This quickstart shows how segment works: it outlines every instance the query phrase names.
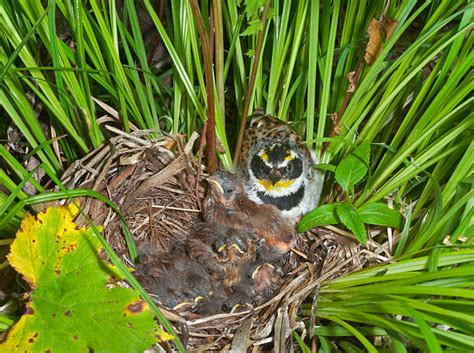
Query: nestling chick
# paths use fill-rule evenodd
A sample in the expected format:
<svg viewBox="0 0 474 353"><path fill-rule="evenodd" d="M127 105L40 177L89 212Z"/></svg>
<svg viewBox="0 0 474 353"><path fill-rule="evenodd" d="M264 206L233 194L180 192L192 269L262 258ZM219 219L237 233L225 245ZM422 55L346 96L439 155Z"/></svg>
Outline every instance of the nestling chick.
<svg viewBox="0 0 474 353"><path fill-rule="evenodd" d="M207 223L221 227L225 226L231 229L239 230L253 234L257 240L264 240L266 245L279 252L285 252L289 250L292 245L292 241L294 232L294 227L286 218L282 217L280 212L275 206L269 205L260 205L248 199L245 194L241 180L236 176L228 172L221 171L215 173L207 179L210 185L210 191L208 196L203 203L203 211L204 217Z"/></svg>
<svg viewBox="0 0 474 353"><path fill-rule="evenodd" d="M241 270L243 265L255 261L256 255L255 242L251 234L240 232L233 229L225 229L225 227L211 227L207 225L200 225L191 235L187 242L187 249L189 256L197 261L208 270L211 276L212 283L222 283L224 288L227 293L231 293L234 291L233 287L241 282L242 275Z"/></svg>
<svg viewBox="0 0 474 353"><path fill-rule="evenodd" d="M266 300L272 297L274 293L281 283L282 276L278 271L276 267L270 263L265 263L256 267L252 274L253 284L253 289L255 292L261 299Z"/></svg>
<svg viewBox="0 0 474 353"><path fill-rule="evenodd" d="M223 226L212 226L204 223L200 223L196 225L186 241L186 250L188 255L197 261L206 268L211 277L213 282L217 282L223 280L225 273L225 269L222 265L222 262L218 253L219 242L225 238L227 229Z"/></svg>
<svg viewBox="0 0 474 353"><path fill-rule="evenodd" d="M237 290L247 292L251 290L251 288L246 288L244 276L246 276L245 269L253 263L256 259L256 254L255 241L246 234L240 234L233 232L229 232L224 240L217 243L219 258L225 271L225 274L223 280L223 286L227 294L228 293L232 293Z"/></svg>
<svg viewBox="0 0 474 353"><path fill-rule="evenodd" d="M136 267L135 277L149 293L154 294L162 304L179 312L193 312L203 314L212 314L221 312L223 303L226 298L223 292L221 293L215 291L210 275L204 266L198 262L186 256L172 256L175 254L166 254L159 257L147 257Z"/></svg>

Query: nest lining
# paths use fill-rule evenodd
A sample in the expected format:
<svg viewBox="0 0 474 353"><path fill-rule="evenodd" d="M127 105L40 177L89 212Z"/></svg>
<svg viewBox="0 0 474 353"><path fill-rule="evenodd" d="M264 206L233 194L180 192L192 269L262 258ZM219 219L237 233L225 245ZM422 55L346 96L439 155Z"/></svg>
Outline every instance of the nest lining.
<svg viewBox="0 0 474 353"><path fill-rule="evenodd" d="M199 202L204 197L205 185L202 178L197 182L198 175L207 176L191 152L198 135L192 135L186 145L182 136L168 136L153 140L150 132L140 131L133 134L122 133L76 162L63 175L62 181L69 188L89 188L104 194L119 206L126 219L139 251L145 254L158 255L168 251L175 241L185 237L199 217ZM384 259L384 248L375 243L368 245L376 248L374 252L346 237L343 231L329 227L315 230L297 235L296 250L291 256L291 269L284 277L283 284L272 299L254 309L236 313L225 313L192 319L180 316L166 308L161 307L166 317L174 323L189 351L237 349L245 352L250 346L255 351L265 350L272 346L274 351L285 351L293 329L300 328L306 333L302 319L297 316L304 298L316 296L322 283L360 269L370 262ZM128 264L132 265L117 214L98 200L86 199L81 204L96 225L104 225L104 235L113 248ZM85 219L77 219L79 225L86 224ZM314 316L311 321L314 326Z"/></svg>

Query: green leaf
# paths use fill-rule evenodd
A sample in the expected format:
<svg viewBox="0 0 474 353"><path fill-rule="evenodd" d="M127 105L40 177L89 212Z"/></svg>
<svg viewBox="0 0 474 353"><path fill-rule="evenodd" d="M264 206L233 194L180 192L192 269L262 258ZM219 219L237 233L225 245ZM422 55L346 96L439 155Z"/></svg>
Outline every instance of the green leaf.
<svg viewBox="0 0 474 353"><path fill-rule="evenodd" d="M148 306L134 290L120 286L116 281L122 279L116 269L98 258L101 249L99 239L93 235L92 229L79 228L72 220L78 208L71 206L50 208L44 213L40 213L36 218L30 215L25 218L15 240L12 244L8 259L13 267L22 275L32 288L27 311L8 333L6 340L0 346L0 351L44 351L57 352L64 351L66 346L68 351L133 352L143 351L149 348L160 339L172 338L158 327Z"/></svg>
<svg viewBox="0 0 474 353"><path fill-rule="evenodd" d="M336 166L331 164L324 163L320 163L316 165L315 164L315 168L319 170L335 172L336 170Z"/></svg>
<svg viewBox="0 0 474 353"><path fill-rule="evenodd" d="M310 353L311 351L311 350L301 337L296 331L293 331L293 336L296 340L301 350L301 352L306 353Z"/></svg>
<svg viewBox="0 0 474 353"><path fill-rule="evenodd" d="M265 0L246 0L244 1L245 5L245 11L247 18L256 17L258 17L260 11L263 7L265 3Z"/></svg>
<svg viewBox="0 0 474 353"><path fill-rule="evenodd" d="M423 337L426 341L427 345L429 351L435 353L441 353L442 350L438 341L433 331L433 330L423 318L423 316L416 310L407 305L406 308L408 312L414 319L418 325L420 330L423 335Z"/></svg>
<svg viewBox="0 0 474 353"><path fill-rule="evenodd" d="M360 242L365 244L367 241L367 236L365 227L363 222L358 212L352 205L346 204L339 204L336 208L337 215L338 215L342 223L349 229L353 232L355 236Z"/></svg>
<svg viewBox="0 0 474 353"><path fill-rule="evenodd" d="M335 177L336 181L340 184L344 191L351 192L356 183L360 182L367 173L370 161L370 144L367 142L363 142L357 149L342 160L336 169Z"/></svg>
<svg viewBox="0 0 474 353"><path fill-rule="evenodd" d="M323 225L336 224L340 223L336 213L336 208L340 203L334 203L330 204L323 205L309 212L303 217L298 226L298 231L303 232L309 229L319 226Z"/></svg>
<svg viewBox="0 0 474 353"><path fill-rule="evenodd" d="M255 56L255 50L253 49L249 49L245 54L246 56L251 57Z"/></svg>
<svg viewBox="0 0 474 353"><path fill-rule="evenodd" d="M260 31L262 23L261 23L260 19L257 19L249 21L248 26L241 34L241 36L245 36L256 35Z"/></svg>
<svg viewBox="0 0 474 353"><path fill-rule="evenodd" d="M378 225L396 228L401 230L402 224L402 217L400 213L396 210L389 208L386 204L382 203L370 203L364 205L358 209L359 215L363 223L367 224Z"/></svg>

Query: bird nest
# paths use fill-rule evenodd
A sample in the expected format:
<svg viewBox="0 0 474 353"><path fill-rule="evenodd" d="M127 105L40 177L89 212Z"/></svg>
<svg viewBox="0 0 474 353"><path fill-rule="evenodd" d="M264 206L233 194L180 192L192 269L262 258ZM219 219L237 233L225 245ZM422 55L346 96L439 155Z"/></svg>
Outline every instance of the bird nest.
<svg viewBox="0 0 474 353"><path fill-rule="evenodd" d="M146 254L167 253L176 241L186 236L200 217L199 205L205 194L206 184L203 180L207 173L193 155L193 147L198 135L191 136L186 143L182 136L153 137L152 133L145 131L128 134L117 131L118 135L73 164L63 175L62 181L69 188L85 188L94 190L106 196L118 205L128 224L139 252ZM186 317L160 305L163 312L176 328L188 350L219 350L247 351L250 347L255 351L265 351L271 349L277 352L285 352L291 344L293 330L301 329L304 337L307 331L314 332L313 327L305 327L304 321L314 323L314 317L306 318L299 316L301 304L309 297L316 303L320 286L327 280L343 276L363 267L369 260L368 251L336 229L321 228L302 234L295 234L296 244L290 255L288 272L283 277L283 283L271 299L253 308L233 313L221 313L209 316ZM82 208L92 219L94 223L103 225L105 237L114 249L130 267L134 266L128 254L128 249L117 213L98 200L89 198L81 201ZM85 220L78 219L79 224L84 224Z"/></svg>

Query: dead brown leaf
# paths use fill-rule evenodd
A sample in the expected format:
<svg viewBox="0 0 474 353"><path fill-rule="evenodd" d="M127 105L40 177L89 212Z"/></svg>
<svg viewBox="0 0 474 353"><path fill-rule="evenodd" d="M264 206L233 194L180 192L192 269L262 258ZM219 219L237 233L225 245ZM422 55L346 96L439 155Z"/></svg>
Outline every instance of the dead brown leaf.
<svg viewBox="0 0 474 353"><path fill-rule="evenodd" d="M380 29L380 24L377 19L373 18L370 23L367 32L369 35L369 41L367 45L366 52L364 56L364 60L369 64L373 64L380 54L382 50L382 39Z"/></svg>
<svg viewBox="0 0 474 353"><path fill-rule="evenodd" d="M338 114L336 113L332 113L330 116L330 117L332 121L334 126L333 129L335 135L340 135L341 131L339 127L338 126Z"/></svg>
<svg viewBox="0 0 474 353"><path fill-rule="evenodd" d="M374 18L371 21L368 27L367 32L369 36L369 40L364 57L364 59L369 65L373 64L380 55L383 49L383 40L388 41L392 35L399 21L392 19L385 15L383 15L380 21Z"/></svg>
<svg viewBox="0 0 474 353"><path fill-rule="evenodd" d="M352 93L355 92L356 86L356 71L352 71L347 74L347 78L349 82L349 86L346 92L348 93Z"/></svg>
<svg viewBox="0 0 474 353"><path fill-rule="evenodd" d="M388 41L391 37L395 29L398 24L398 20L392 19L387 16L383 15L380 24L383 28L385 33L385 41Z"/></svg>

